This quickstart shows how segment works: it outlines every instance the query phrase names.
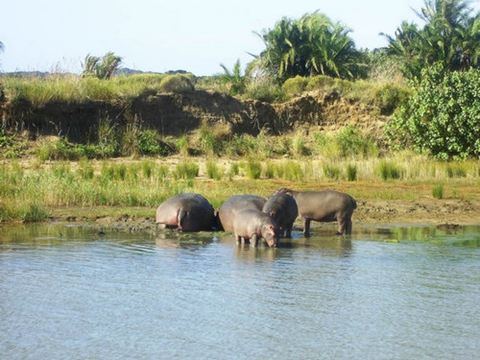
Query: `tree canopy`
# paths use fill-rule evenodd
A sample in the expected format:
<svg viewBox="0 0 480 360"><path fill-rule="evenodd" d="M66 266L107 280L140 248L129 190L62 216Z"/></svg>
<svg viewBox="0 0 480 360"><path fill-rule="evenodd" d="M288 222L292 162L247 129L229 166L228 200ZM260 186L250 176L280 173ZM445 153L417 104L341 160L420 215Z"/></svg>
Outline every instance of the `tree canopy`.
<svg viewBox="0 0 480 360"><path fill-rule="evenodd" d="M422 28L413 23L403 22L397 29L394 36L383 34L388 42L387 50L389 54L396 56L402 60L402 70L407 79L420 78L422 69L440 62L446 70L455 71L464 71L474 68L478 68L480 64L480 13L471 16L472 11L469 0L424 0L424 7L419 11L414 11L425 24Z"/></svg>
<svg viewBox="0 0 480 360"><path fill-rule="evenodd" d="M298 76L326 75L341 78L350 79L365 76L362 53L356 49L353 40L348 36L351 30L338 23L333 23L326 15L315 12L311 14L306 14L298 20L293 20L285 17L275 24L274 28L257 34L265 43L266 48L257 58L259 67L282 82L289 78Z"/></svg>

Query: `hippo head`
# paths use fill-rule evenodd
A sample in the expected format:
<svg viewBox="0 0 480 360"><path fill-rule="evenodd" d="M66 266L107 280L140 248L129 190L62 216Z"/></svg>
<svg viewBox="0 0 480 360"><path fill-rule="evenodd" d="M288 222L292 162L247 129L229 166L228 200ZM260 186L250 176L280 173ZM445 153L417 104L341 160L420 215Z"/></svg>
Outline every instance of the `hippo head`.
<svg viewBox="0 0 480 360"><path fill-rule="evenodd" d="M267 224L269 225L264 225L262 229L262 236L265 240L267 243L269 247L276 247L278 244L278 239L275 227L273 224Z"/></svg>

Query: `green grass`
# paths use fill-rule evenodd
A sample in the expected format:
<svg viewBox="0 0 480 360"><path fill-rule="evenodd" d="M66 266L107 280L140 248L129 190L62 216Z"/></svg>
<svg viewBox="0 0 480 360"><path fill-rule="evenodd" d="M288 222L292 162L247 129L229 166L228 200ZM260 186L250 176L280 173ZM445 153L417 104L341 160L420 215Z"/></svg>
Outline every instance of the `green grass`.
<svg viewBox="0 0 480 360"><path fill-rule="evenodd" d="M335 188L349 193L356 198L401 199L413 200L421 196L445 197L443 185L435 185L432 189L432 184L442 184L448 180L449 197L467 199L479 197L480 177L475 176L449 178L445 172L437 172L433 178L428 170L415 179L401 179L389 178L389 182L379 181L377 173L378 161L368 160L355 162L357 177L355 181L327 176L321 171L310 171L307 175L304 169L321 169L322 163L318 161L302 160L230 161L227 168L230 175L224 177L217 174L222 165L210 160L210 166L200 167L201 159L181 159L176 163L153 158L137 159L90 161L84 159L79 161L55 161L47 163L25 163L17 160L0 163L0 221L43 221L49 217L53 209L60 207L76 207L85 208L102 206L111 207L127 207L154 208L168 197L181 192L197 192L203 194L218 206L231 195L245 193L267 196L280 187L291 187L297 189L322 189ZM470 175L473 169L478 165L478 160L463 164ZM257 178L268 165L272 170L271 177ZM352 164L346 161L335 164L334 169L343 169ZM248 176L248 171L254 171L253 175Z"/></svg>

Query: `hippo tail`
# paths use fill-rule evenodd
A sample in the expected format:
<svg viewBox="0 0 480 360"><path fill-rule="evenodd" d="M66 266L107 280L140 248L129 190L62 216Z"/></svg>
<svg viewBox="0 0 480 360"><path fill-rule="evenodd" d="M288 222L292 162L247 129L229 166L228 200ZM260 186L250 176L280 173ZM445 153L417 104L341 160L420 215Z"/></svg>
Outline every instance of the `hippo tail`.
<svg viewBox="0 0 480 360"><path fill-rule="evenodd" d="M351 204L352 202L353 209L356 209L357 208L357 204L356 200L352 197L350 195Z"/></svg>
<svg viewBox="0 0 480 360"><path fill-rule="evenodd" d="M178 212L177 215L177 230L182 231L184 227L184 221L188 214L188 212L182 207L181 207Z"/></svg>

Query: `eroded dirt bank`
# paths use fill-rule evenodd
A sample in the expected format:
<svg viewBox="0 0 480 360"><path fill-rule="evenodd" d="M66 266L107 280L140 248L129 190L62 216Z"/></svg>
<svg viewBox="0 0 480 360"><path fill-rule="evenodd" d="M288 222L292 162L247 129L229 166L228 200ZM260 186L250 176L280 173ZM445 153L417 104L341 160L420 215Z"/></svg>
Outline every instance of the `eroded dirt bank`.
<svg viewBox="0 0 480 360"><path fill-rule="evenodd" d="M99 124L108 120L120 126L132 123L154 130L164 136L178 136L196 131L203 123L209 126L220 125L228 129L233 134L247 133L256 136L262 131L270 135L279 135L298 130L334 132L348 124L357 126L368 136L381 137L383 126L389 118L379 108L343 98L336 93L328 94L318 92L306 93L282 104L271 104L254 100L242 100L213 91L197 90L180 94L175 93L144 95L130 101L119 100L115 102L93 101L82 103L53 101L40 105L35 105L26 101L0 102L3 126L16 131L25 130L34 138L41 136L66 136L69 141L82 143L94 141Z"/></svg>

